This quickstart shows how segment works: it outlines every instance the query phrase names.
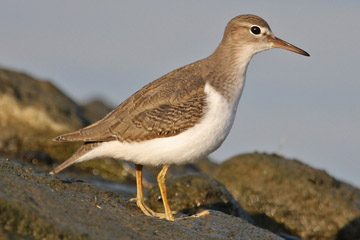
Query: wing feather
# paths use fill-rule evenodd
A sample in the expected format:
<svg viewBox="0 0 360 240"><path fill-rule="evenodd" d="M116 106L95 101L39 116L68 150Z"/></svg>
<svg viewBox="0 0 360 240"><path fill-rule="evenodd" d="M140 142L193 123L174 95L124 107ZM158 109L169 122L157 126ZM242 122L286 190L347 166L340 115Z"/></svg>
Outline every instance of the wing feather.
<svg viewBox="0 0 360 240"><path fill-rule="evenodd" d="M206 106L206 95L204 92L205 81L199 72L194 69L194 64L176 70L148 84L126 100L102 119L95 123L77 131L62 135L54 139L57 141L71 141L100 142L117 140L129 142L146 140L154 138L174 136L184 131L199 122L203 115L203 111Z"/></svg>

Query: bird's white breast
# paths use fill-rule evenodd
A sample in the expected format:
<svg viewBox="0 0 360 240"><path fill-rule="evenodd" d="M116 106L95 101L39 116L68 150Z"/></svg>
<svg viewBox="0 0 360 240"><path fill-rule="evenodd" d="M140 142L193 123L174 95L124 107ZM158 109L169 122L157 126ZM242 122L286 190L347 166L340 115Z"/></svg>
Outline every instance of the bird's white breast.
<svg viewBox="0 0 360 240"><path fill-rule="evenodd" d="M206 156L217 149L225 139L229 132L233 123L240 95L241 95L243 84L239 87L236 99L232 102L228 101L209 84L205 84L205 92L207 95L207 103L203 118L199 123L178 135L170 137L157 138L140 142L122 142L116 141L106 142L102 144L76 161L79 162L104 157L110 157L125 160L144 165L177 164L181 164L194 161L198 159Z"/></svg>

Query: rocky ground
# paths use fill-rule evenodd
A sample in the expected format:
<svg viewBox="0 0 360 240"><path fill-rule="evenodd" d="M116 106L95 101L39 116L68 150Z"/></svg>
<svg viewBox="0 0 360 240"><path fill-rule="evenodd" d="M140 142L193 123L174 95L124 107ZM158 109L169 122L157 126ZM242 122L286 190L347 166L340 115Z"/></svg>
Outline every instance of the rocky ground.
<svg viewBox="0 0 360 240"><path fill-rule="evenodd" d="M13 161L1 159L0 164L0 173L1 177L0 184L0 227L0 239L7 239L282 239L269 231L256 227L240 217L236 217L217 211L210 211L210 214L202 217L188 217L172 222L143 215L134 203L128 202L132 194L124 191L112 190L83 181L72 179L53 177L46 173L36 172L32 166L25 167Z"/></svg>
<svg viewBox="0 0 360 240"><path fill-rule="evenodd" d="M108 159L91 161L73 166L54 177L47 174L51 169L70 155L78 145L72 144L53 143L50 139L61 133L79 128L102 117L111 108L98 101L83 105L75 103L49 82L38 80L26 74L0 68L0 157L0 221L0 239L320 239L360 239L360 190L333 178L323 171L312 168L296 160L288 159L277 155L256 153L240 155L226 161L219 165L205 159L193 165L173 166L169 169L167 185L170 203L173 209L178 211L177 220L170 222L165 220L144 216L135 203L127 201L135 196L135 182L133 165L124 162ZM147 204L157 211L163 211L159 192L155 180L159 169L146 167L144 172ZM210 211L203 216L195 217L194 214L203 213L205 209Z"/></svg>

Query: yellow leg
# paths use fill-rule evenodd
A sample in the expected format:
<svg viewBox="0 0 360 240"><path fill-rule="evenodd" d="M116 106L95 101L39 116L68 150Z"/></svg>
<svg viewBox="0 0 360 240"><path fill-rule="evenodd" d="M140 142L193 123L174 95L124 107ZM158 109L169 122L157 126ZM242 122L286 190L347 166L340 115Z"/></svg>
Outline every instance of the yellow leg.
<svg viewBox="0 0 360 240"><path fill-rule="evenodd" d="M157 213L155 212L146 205L144 201L143 191L142 176L142 171L143 165L136 164L135 166L136 168L136 181L137 191L137 195L136 199L132 199L129 201L134 200L136 200L137 205L142 211L145 215L150 216L154 216L162 218L165 218L165 214L161 213Z"/></svg>
<svg viewBox="0 0 360 240"><path fill-rule="evenodd" d="M168 200L167 196L165 180L166 180L166 174L169 167L169 165L164 165L162 169L159 173L157 177L157 179L163 202L165 211L165 216L167 220L174 220L174 217L171 210Z"/></svg>

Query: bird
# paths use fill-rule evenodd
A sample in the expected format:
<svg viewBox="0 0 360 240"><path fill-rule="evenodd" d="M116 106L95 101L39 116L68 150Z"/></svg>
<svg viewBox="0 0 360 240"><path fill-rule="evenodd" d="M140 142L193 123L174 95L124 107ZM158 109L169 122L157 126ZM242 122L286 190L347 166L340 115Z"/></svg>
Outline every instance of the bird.
<svg viewBox="0 0 360 240"><path fill-rule="evenodd" d="M100 120L79 130L56 137L53 141L66 142L79 142L83 143L72 156L49 173L53 175L73 164L99 158L110 158L119 159L135 163L136 188L137 192L135 200L137 205L145 215L162 218L173 221L175 218L168 201L166 186L166 174L170 165L190 163L207 156L212 152L219 148L229 133L234 121L239 101L244 87L247 68L250 61L255 54L273 48L282 48L306 56L310 56L307 52L275 36L268 24L263 18L250 14L235 16L227 24L221 41L213 53L207 57L174 70L149 83L129 97ZM157 178L165 213L155 212L145 204L143 192L142 171L144 165L162 166Z"/></svg>

